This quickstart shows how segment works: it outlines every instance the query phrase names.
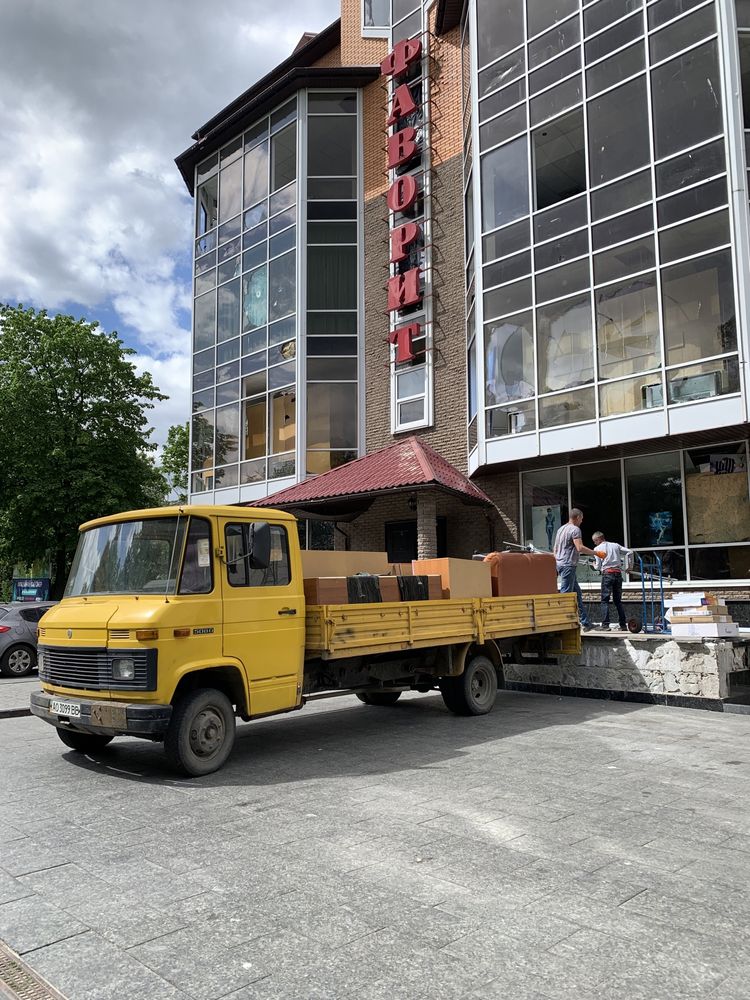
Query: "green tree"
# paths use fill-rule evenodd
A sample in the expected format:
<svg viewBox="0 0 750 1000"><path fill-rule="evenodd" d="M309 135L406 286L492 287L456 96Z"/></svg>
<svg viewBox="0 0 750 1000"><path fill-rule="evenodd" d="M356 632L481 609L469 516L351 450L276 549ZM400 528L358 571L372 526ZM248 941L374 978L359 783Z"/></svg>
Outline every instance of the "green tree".
<svg viewBox="0 0 750 1000"><path fill-rule="evenodd" d="M153 384L150 374L138 374L128 357L135 352L125 347L116 333L107 334L95 323L65 315L49 316L46 311L0 305L0 536L4 556L26 563L48 555L53 569L53 595L60 597L77 542L78 526L82 521L122 510L160 505L168 488L153 460L147 414L157 400L165 398Z"/></svg>
<svg viewBox="0 0 750 1000"><path fill-rule="evenodd" d="M188 498L189 452L189 427L188 423L169 426L167 440L163 449L160 469L170 488L170 502L186 503Z"/></svg>

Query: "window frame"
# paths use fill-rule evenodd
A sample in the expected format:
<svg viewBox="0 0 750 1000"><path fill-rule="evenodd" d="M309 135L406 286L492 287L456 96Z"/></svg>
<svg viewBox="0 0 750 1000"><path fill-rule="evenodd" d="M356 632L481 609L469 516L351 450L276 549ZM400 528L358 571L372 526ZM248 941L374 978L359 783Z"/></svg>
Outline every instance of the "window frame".
<svg viewBox="0 0 750 1000"><path fill-rule="evenodd" d="M234 589L261 590L268 588L282 589L290 587L292 583L292 570L288 531L284 525L269 522L270 531L278 530L281 534L287 572L287 579L285 583L270 583L252 584L248 582L240 583L232 582L230 571L230 562L226 560L226 583ZM228 556L229 552L228 533L230 528L240 528L244 553L248 552L248 535L250 526L256 522L226 520L224 524L224 540L225 550ZM235 565L241 561L244 563L245 579L248 580L251 569L248 564L248 554L237 559Z"/></svg>

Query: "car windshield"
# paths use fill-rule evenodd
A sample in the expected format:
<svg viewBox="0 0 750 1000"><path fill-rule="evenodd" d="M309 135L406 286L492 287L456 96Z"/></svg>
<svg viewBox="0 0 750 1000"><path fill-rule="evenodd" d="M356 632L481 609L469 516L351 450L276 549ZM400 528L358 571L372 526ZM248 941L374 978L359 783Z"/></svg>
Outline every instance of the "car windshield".
<svg viewBox="0 0 750 1000"><path fill-rule="evenodd" d="M65 591L65 597L111 594L174 594L188 518L184 517L160 517L114 523L86 530L80 537Z"/></svg>

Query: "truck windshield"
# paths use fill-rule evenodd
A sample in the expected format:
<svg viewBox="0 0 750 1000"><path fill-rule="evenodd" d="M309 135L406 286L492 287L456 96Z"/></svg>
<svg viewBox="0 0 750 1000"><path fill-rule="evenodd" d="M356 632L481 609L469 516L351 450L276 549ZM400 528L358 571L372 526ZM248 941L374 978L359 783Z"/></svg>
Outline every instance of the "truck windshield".
<svg viewBox="0 0 750 1000"><path fill-rule="evenodd" d="M114 523L90 529L81 534L65 591L65 597L104 594L173 594L179 569L188 517L164 517Z"/></svg>

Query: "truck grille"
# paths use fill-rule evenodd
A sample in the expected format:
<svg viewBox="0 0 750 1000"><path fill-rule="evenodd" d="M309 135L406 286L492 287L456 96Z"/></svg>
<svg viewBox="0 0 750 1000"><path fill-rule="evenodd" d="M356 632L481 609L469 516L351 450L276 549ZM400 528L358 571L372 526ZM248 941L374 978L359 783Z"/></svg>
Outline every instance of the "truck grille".
<svg viewBox="0 0 750 1000"><path fill-rule="evenodd" d="M38 651L42 654L39 675L40 680L55 685L88 690L133 690L148 691L156 689L156 650L134 649L119 650L98 648L66 648L39 646ZM112 676L112 660L119 657L133 658L135 675L132 680L115 680Z"/></svg>

